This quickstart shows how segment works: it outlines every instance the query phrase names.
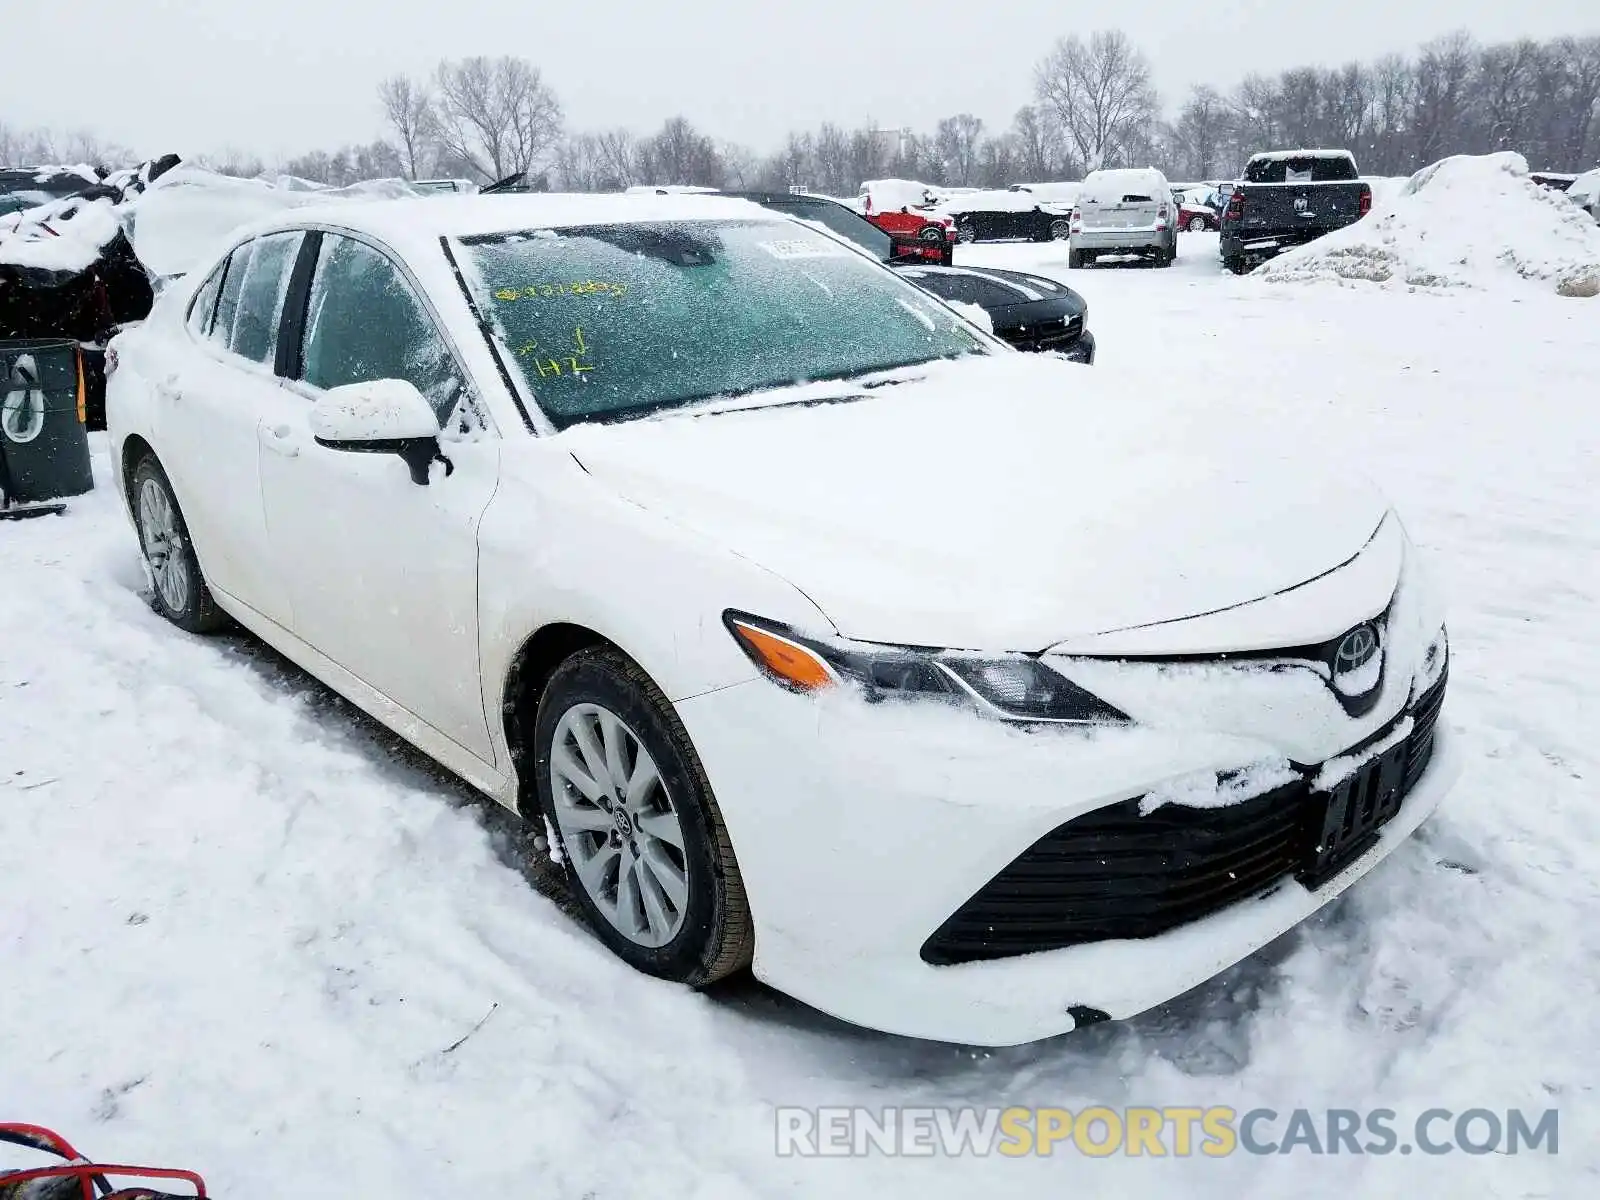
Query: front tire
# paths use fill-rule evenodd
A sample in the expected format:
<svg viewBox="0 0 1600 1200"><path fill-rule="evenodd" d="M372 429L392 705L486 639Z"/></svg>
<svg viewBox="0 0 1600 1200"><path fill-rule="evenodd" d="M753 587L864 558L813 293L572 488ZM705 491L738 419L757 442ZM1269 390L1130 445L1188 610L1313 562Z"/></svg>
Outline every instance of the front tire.
<svg viewBox="0 0 1600 1200"><path fill-rule="evenodd" d="M976 226L969 222L957 224L957 235L958 241L964 244L971 244L977 240L977 231Z"/></svg>
<svg viewBox="0 0 1600 1200"><path fill-rule="evenodd" d="M542 695L534 722L535 782L540 808L556 840L570 886L592 931L619 957L641 972L699 988L749 966L755 941L748 902L730 840L702 764L670 702L636 664L612 647L580 651L558 667Z"/></svg>
<svg viewBox="0 0 1600 1200"><path fill-rule="evenodd" d="M201 572L186 525L168 477L153 454L147 454L136 466L130 478L129 497L152 592L151 604L155 611L180 628L195 635L213 632L227 624L227 616L217 607Z"/></svg>

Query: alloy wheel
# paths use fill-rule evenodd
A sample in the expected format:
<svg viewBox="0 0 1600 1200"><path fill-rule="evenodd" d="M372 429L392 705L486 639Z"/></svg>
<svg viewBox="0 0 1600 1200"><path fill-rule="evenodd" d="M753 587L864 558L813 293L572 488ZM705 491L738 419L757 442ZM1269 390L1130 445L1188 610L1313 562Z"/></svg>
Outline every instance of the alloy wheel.
<svg viewBox="0 0 1600 1200"><path fill-rule="evenodd" d="M187 557L184 553L183 536L171 498L157 480L148 478L143 481L139 494L140 526L142 545L159 597L171 612L182 613L188 608L192 589Z"/></svg>
<svg viewBox="0 0 1600 1200"><path fill-rule="evenodd" d="M563 846L579 882L594 905L616 930L637 945L654 948L669 944L683 926L690 893L684 830L656 763L635 732L614 713L599 705L583 702L568 709L556 724L550 750L550 778L555 820Z"/></svg>

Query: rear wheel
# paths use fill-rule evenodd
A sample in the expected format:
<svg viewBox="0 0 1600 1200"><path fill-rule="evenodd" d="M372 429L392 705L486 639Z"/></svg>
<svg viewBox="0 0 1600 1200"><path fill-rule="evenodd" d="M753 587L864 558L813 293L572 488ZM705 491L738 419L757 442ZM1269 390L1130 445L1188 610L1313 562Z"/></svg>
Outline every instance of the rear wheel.
<svg viewBox="0 0 1600 1200"><path fill-rule="evenodd" d="M1056 219L1051 222L1049 229L1049 235L1052 240L1069 240L1071 229L1070 222L1066 219Z"/></svg>
<svg viewBox="0 0 1600 1200"><path fill-rule="evenodd" d="M1197 215L1190 219L1187 227L1190 232L1198 232L1205 231L1209 226L1206 220L1203 216Z"/></svg>
<svg viewBox="0 0 1600 1200"><path fill-rule="evenodd" d="M1224 268L1236 275L1244 275L1247 271L1246 259L1241 255L1224 256L1223 261Z"/></svg>
<svg viewBox="0 0 1600 1200"><path fill-rule="evenodd" d="M217 607L201 573L188 530L167 476L153 453L145 455L134 468L129 483L129 496L148 576L152 587L151 603L156 612L187 632L201 634L215 631L227 624L227 616Z"/></svg>
<svg viewBox="0 0 1600 1200"><path fill-rule="evenodd" d="M963 243L971 243L977 241L977 228L970 222L961 222L956 226L958 240Z"/></svg>
<svg viewBox="0 0 1600 1200"><path fill-rule="evenodd" d="M748 965L753 951L753 927L740 872L708 779L680 720L663 694L637 665L613 648L594 648L577 653L556 669L540 701L534 725L535 782L541 809L555 835L570 885L591 929L616 955L644 973L694 986L709 984Z"/></svg>
<svg viewBox="0 0 1600 1200"><path fill-rule="evenodd" d="M1068 269L1080 269L1084 267L1086 263L1086 258L1085 253L1081 250L1074 249L1069 251L1068 260Z"/></svg>

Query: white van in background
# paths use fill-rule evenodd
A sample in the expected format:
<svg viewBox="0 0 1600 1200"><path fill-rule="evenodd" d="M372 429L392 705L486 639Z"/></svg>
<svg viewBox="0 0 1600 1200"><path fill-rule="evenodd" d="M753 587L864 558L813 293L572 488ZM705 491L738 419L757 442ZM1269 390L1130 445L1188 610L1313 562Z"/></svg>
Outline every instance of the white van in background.
<svg viewBox="0 0 1600 1200"><path fill-rule="evenodd" d="M1137 255L1153 257L1157 267L1169 267L1177 255L1177 226L1170 185L1161 171L1151 168L1096 170L1084 180L1072 215L1068 267L1083 267L1102 255Z"/></svg>

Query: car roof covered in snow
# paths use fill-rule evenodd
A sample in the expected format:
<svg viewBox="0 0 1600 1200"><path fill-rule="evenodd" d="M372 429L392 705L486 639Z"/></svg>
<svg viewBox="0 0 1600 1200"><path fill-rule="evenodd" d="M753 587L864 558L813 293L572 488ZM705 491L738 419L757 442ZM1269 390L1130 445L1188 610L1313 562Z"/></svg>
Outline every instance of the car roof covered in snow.
<svg viewBox="0 0 1600 1200"><path fill-rule="evenodd" d="M402 251L436 241L440 236L463 237L582 226L676 221L754 219L781 223L787 218L745 200L717 195L691 194L604 194L516 193L500 195L458 195L308 205L238 229L237 238L306 226L328 226L363 233Z"/></svg>
<svg viewBox="0 0 1600 1200"><path fill-rule="evenodd" d="M1336 158L1354 161L1354 156L1350 151L1343 149L1321 148L1307 148L1303 149L1283 150L1260 152L1251 155L1250 162L1264 162L1303 158Z"/></svg>
<svg viewBox="0 0 1600 1200"><path fill-rule="evenodd" d="M1120 194L1128 189L1141 188L1150 193L1152 199L1160 199L1163 193L1169 186L1161 172L1155 168L1130 168L1104 169L1091 172L1083 181L1080 194L1083 199L1104 203L1108 197L1120 198Z"/></svg>

